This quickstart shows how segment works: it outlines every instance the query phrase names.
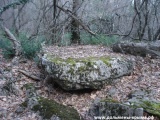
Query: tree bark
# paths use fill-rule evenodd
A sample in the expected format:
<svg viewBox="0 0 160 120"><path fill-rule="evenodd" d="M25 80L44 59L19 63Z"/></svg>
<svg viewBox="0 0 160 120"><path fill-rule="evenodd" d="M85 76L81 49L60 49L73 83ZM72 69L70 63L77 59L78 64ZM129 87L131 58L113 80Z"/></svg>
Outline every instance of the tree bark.
<svg viewBox="0 0 160 120"><path fill-rule="evenodd" d="M71 43L76 44L80 44L80 37L79 24L77 20L73 18L72 17L71 26ZM79 6L80 3L78 2L81 0L73 0L73 5L72 9L73 15L77 17L78 15L78 11L77 13Z"/></svg>
<svg viewBox="0 0 160 120"><path fill-rule="evenodd" d="M52 44L56 42L54 41L57 41L57 34L55 33L57 33L56 29L57 19L56 15L57 13L57 9L56 4L57 6L57 0L53 0L53 24L52 28L53 26L52 30L53 28L52 33Z"/></svg>

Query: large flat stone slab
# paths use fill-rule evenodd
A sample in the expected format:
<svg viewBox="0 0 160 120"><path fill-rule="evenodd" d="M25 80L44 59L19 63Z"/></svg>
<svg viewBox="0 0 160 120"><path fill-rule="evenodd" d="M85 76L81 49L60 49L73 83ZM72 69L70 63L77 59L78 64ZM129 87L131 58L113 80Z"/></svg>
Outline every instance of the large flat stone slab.
<svg viewBox="0 0 160 120"><path fill-rule="evenodd" d="M89 56L85 56L81 57L81 56L75 58L73 54L72 55L67 57L55 55L54 52L45 51L42 57L42 63L43 67L48 74L50 77L51 75L52 80L62 87L63 89L68 90L90 89L98 89L102 88L105 84L109 84L114 79L122 76L131 73L133 69L133 65L131 61L125 58L119 57L111 57L103 54L102 56L95 55ZM77 51L83 53L83 49Z"/></svg>

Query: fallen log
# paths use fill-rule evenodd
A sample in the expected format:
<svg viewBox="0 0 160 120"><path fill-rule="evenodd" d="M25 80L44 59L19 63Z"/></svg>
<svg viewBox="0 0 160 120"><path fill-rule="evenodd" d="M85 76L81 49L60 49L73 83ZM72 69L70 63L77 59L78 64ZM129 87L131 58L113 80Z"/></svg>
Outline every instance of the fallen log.
<svg viewBox="0 0 160 120"><path fill-rule="evenodd" d="M115 43L112 47L113 51L116 52L122 53L125 54L130 54L138 56L147 57L145 56L150 55L152 59L153 58L160 58L160 40L156 40L158 41L150 42L140 42L136 43L132 42L123 42Z"/></svg>

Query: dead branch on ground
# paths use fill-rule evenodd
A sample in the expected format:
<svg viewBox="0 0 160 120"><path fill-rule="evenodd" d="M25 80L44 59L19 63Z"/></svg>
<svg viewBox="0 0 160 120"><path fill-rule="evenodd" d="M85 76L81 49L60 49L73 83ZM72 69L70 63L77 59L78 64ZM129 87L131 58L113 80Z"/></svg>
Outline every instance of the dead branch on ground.
<svg viewBox="0 0 160 120"><path fill-rule="evenodd" d="M36 81L41 81L42 79L34 75L33 75L30 73L23 70L19 70L17 71L28 77Z"/></svg>

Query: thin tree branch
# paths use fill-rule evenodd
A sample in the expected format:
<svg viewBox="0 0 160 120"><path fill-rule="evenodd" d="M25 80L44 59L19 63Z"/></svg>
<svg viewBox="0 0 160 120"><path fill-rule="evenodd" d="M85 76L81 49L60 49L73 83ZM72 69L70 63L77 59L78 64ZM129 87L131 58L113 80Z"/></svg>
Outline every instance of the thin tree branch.
<svg viewBox="0 0 160 120"><path fill-rule="evenodd" d="M74 16L72 12L67 9L67 10L57 5L57 7L70 16L78 22L80 26L81 24L82 28L92 35L95 36L96 34L92 31L85 25L84 26L84 22L83 24L82 22L78 17Z"/></svg>

